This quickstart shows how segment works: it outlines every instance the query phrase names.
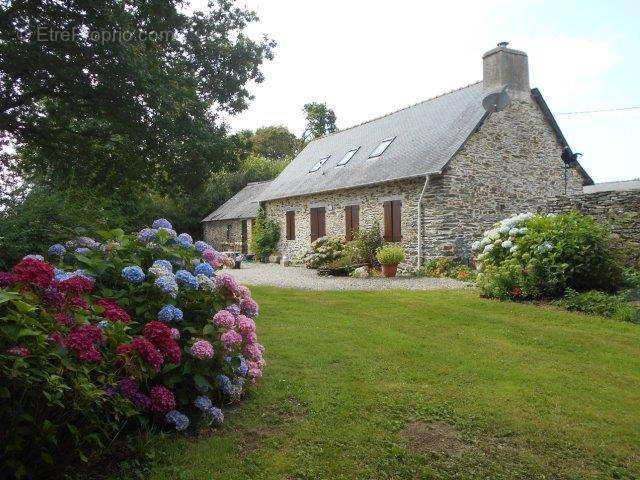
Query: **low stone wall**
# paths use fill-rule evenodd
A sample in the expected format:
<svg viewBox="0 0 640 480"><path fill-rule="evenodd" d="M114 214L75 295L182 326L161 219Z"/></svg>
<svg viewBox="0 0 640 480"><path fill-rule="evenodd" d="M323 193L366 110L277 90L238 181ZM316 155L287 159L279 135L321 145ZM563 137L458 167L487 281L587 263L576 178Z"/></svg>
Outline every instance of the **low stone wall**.
<svg viewBox="0 0 640 480"><path fill-rule="evenodd" d="M623 191L611 191L577 194L579 195L551 197L547 202L546 211L556 213L572 211L578 211L591 216L598 220L609 223L614 237L625 243L628 258L636 262L640 259L640 190L625 190Z"/></svg>

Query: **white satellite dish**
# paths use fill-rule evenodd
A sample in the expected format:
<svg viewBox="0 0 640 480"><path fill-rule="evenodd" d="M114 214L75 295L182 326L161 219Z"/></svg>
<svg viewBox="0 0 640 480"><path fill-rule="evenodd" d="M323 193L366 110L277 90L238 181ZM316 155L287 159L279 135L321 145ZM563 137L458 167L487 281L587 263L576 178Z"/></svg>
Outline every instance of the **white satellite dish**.
<svg viewBox="0 0 640 480"><path fill-rule="evenodd" d="M491 93L484 97L482 104L485 110L489 113L497 112L502 110L509 106L511 100L506 90L506 85L501 90Z"/></svg>

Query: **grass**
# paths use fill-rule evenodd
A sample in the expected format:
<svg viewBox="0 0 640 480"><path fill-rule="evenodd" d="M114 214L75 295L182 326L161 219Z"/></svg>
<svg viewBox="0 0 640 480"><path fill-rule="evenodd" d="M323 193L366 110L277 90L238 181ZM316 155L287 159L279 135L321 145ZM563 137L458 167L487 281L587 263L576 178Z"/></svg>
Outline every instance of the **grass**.
<svg viewBox="0 0 640 480"><path fill-rule="evenodd" d="M258 287L252 289L260 304L259 337L266 347L267 368L260 384L239 406L227 411L226 428L201 438L183 437L161 443L159 458L146 478L153 479L434 479L541 479L640 478L640 326L543 307L478 299L473 293L460 291L314 292ZM461 452L419 452L403 443L403 429L416 420L421 426L442 425L458 433Z"/></svg>

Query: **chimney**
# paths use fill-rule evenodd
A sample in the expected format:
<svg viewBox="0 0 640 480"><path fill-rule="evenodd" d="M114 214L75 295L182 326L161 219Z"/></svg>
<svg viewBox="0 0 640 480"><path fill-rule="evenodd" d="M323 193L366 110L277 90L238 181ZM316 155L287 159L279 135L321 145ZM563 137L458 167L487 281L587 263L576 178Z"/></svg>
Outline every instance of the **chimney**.
<svg viewBox="0 0 640 480"><path fill-rule="evenodd" d="M484 90L487 94L499 91L505 86L510 97L525 100L530 99L530 92L528 66L528 58L525 52L507 48L508 42L499 42L497 47L487 52L483 56L483 86Z"/></svg>

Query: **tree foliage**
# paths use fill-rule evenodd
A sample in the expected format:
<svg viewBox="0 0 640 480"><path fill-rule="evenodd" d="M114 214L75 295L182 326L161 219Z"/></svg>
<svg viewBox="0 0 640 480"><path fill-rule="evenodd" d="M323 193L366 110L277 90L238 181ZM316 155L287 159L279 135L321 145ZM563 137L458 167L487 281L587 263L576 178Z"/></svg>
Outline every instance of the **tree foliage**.
<svg viewBox="0 0 640 480"><path fill-rule="evenodd" d="M227 136L226 127L217 120L218 112L236 113L246 108L250 95L246 88L248 82L262 82L260 65L272 56L273 42L266 38L256 41L243 34L247 25L257 20L255 13L235 7L233 0L212 0L206 12L183 13L181 0L151 0L135 2L96 0L89 3L79 0L60 2L33 0L3 2L0 24L0 126L4 140L15 142L19 159L19 171L25 179L67 186L82 185L101 190L128 190L142 186L150 186L164 192L191 192L202 187L211 173L233 164L240 149L235 137Z"/></svg>
<svg viewBox="0 0 640 480"><path fill-rule="evenodd" d="M300 143L296 136L292 133L284 126L265 126L257 129L252 138L252 150L255 155L277 160L288 159L292 159L299 148Z"/></svg>
<svg viewBox="0 0 640 480"><path fill-rule="evenodd" d="M260 208L257 215L251 238L251 249L259 259L264 260L274 251L280 238L280 229L277 223L272 219L267 217L264 209Z"/></svg>
<svg viewBox="0 0 640 480"><path fill-rule="evenodd" d="M303 143L311 140L336 131L336 116L333 110L327 107L328 106L324 103L311 102L304 105L303 110L306 120L306 126L302 136Z"/></svg>

